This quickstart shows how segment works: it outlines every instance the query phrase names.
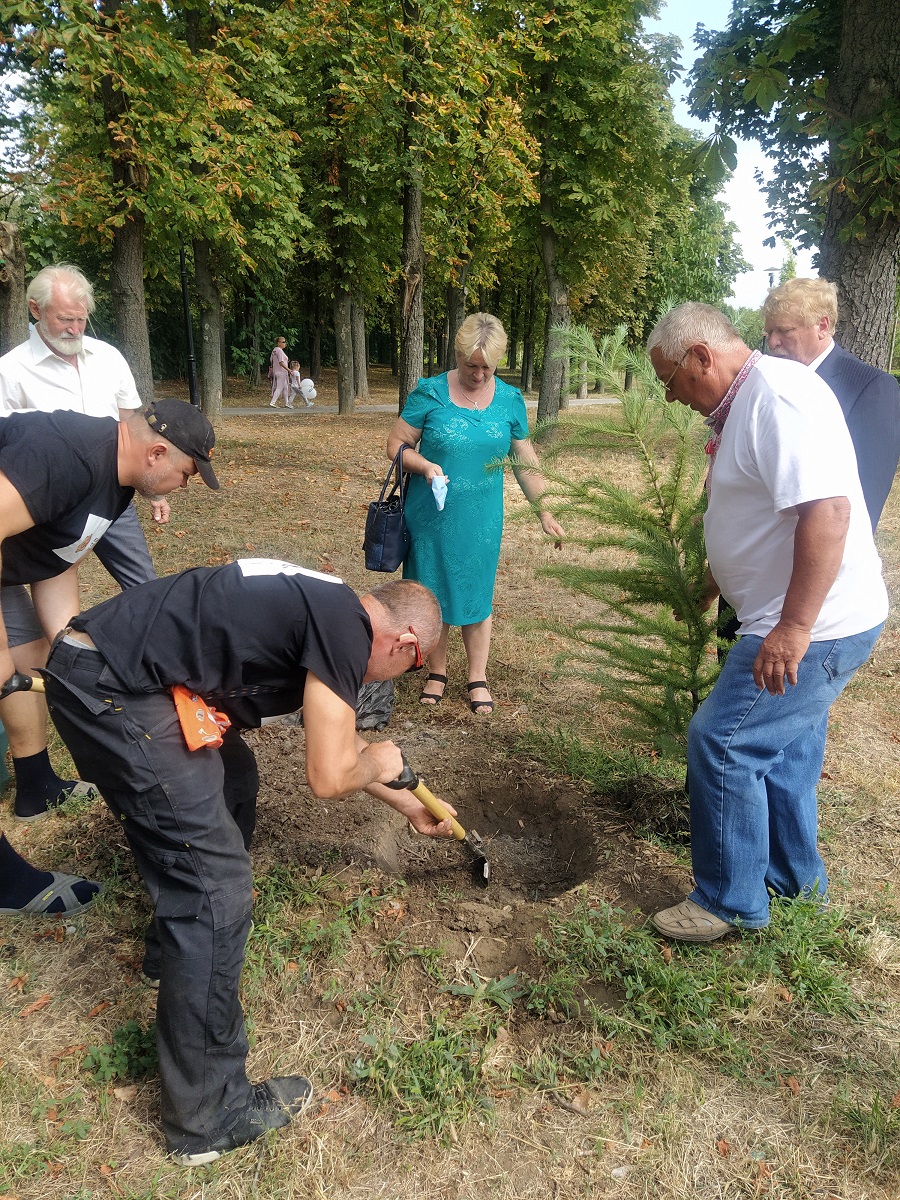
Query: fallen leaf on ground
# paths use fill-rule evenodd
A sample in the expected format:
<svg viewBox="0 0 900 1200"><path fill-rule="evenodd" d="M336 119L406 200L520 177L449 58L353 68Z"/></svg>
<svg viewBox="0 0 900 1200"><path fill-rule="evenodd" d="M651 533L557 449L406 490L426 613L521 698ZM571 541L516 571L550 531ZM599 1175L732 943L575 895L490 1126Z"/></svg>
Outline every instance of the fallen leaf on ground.
<svg viewBox="0 0 900 1200"><path fill-rule="evenodd" d="M785 986L779 986L776 990L776 995L782 1000L789 1003L793 1001L793 994Z"/></svg>
<svg viewBox="0 0 900 1200"><path fill-rule="evenodd" d="M779 1076L779 1082L785 1087L789 1089L794 1096L799 1095L801 1088L798 1080L792 1074L791 1076L785 1077Z"/></svg>
<svg viewBox="0 0 900 1200"><path fill-rule="evenodd" d="M19 991L23 990L25 984L29 978L29 974L22 974L11 979L7 985L7 989L11 991L17 990Z"/></svg>
<svg viewBox="0 0 900 1200"><path fill-rule="evenodd" d="M136 1097L138 1090L137 1085L128 1085L120 1087L113 1088L113 1095L122 1102L130 1102Z"/></svg>
<svg viewBox="0 0 900 1200"><path fill-rule="evenodd" d="M17 1014L21 1018L26 1017L44 1008L50 1003L52 998L50 994L45 994L22 1010Z"/></svg>
<svg viewBox="0 0 900 1200"><path fill-rule="evenodd" d="M662 956L663 960L667 965L671 963L673 955L671 947L667 945L662 948Z"/></svg>
<svg viewBox="0 0 900 1200"><path fill-rule="evenodd" d="M720 1156L726 1157L730 1154L731 1146L727 1140L723 1139L719 1139L716 1143L716 1149Z"/></svg>
<svg viewBox="0 0 900 1200"><path fill-rule="evenodd" d="M570 1102L573 1108L583 1113L588 1113L591 1109L591 1100L590 1093L582 1089L577 1089L571 1095Z"/></svg>
<svg viewBox="0 0 900 1200"><path fill-rule="evenodd" d="M90 1010L87 1015L88 1018L94 1018L111 1006L110 1002L104 1002L106 1001L100 1003Z"/></svg>

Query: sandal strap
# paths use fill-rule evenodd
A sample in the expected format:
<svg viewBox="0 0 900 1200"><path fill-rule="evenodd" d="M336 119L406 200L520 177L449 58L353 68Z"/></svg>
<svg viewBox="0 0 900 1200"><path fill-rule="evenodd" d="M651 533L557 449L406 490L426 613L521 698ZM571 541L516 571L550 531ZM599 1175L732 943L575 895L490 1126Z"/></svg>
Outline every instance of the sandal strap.
<svg viewBox="0 0 900 1200"><path fill-rule="evenodd" d="M483 688L488 689L488 685L486 681L482 680L483 681L474 681L467 683L467 690L471 691L472 689L479 688ZM482 703L488 703L486 701Z"/></svg>
<svg viewBox="0 0 900 1200"><path fill-rule="evenodd" d="M443 674L429 673L426 677L425 682L432 681L447 684L448 680L447 676Z"/></svg>

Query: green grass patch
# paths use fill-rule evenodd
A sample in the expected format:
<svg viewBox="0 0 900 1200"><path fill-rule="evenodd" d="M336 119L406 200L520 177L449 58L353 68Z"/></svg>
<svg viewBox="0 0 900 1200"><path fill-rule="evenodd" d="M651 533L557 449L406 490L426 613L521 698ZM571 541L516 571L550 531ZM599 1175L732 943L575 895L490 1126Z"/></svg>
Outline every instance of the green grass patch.
<svg viewBox="0 0 900 1200"><path fill-rule="evenodd" d="M484 1060L493 1039L493 1028L473 1012L458 1016L440 1012L430 1018L424 1031L416 1034L400 1033L393 1025L360 1037L361 1051L349 1064L349 1075L359 1089L379 1108L388 1113L398 1130L412 1137L432 1137L444 1143L454 1141L457 1130L471 1117L490 1118L494 1107L482 1080Z"/></svg>
<svg viewBox="0 0 900 1200"><path fill-rule="evenodd" d="M725 1066L746 1068L754 1062L753 1042L742 1019L764 985L781 989L786 1002L825 1014L857 1019L859 1006L851 986L851 969L861 958L860 938L844 924L843 910L808 901L773 901L770 928L746 933L739 941L709 946L678 945L670 954L653 931L629 926L625 914L604 904L582 901L570 917L551 917L547 934L537 939L536 949L545 966L525 996L526 1007L541 1016L557 1012L587 1018L607 1037L625 1037L649 1044L656 1050L713 1052ZM591 985L600 984L622 997L619 1006L601 1006L589 998ZM754 1059L757 1069L766 1069L764 1053Z"/></svg>
<svg viewBox="0 0 900 1200"><path fill-rule="evenodd" d="M316 964L333 961L347 952L355 929L369 924L388 899L402 889L401 883L388 896L364 885L350 897L345 897L343 888L337 877L326 873L306 875L277 867L255 880L257 895L254 903L252 924L245 955L245 979L251 986L261 984L272 971L284 970L288 963L296 964L303 974Z"/></svg>

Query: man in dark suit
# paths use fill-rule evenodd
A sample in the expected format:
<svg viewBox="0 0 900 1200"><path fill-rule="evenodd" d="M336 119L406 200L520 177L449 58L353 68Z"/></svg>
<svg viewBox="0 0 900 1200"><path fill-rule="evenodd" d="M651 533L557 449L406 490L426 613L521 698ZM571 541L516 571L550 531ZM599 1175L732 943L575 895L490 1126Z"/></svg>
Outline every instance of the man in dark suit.
<svg viewBox="0 0 900 1200"><path fill-rule="evenodd" d="M874 532L891 488L900 456L900 387L892 375L867 364L834 342L833 336L838 316L836 287L825 279L794 278L770 291L763 308L768 354L800 362L814 369L833 391L841 407L853 442L866 505Z"/></svg>

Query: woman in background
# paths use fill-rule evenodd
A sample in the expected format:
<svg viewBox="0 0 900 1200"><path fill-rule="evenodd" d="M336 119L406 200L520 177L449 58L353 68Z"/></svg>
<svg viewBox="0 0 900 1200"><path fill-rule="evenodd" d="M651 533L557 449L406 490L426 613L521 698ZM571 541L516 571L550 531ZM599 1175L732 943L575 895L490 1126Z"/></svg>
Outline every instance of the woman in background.
<svg viewBox="0 0 900 1200"><path fill-rule="evenodd" d="M420 702L433 705L441 702L447 682L447 639L451 625L460 627L468 665L468 700L473 713L489 716L494 706L486 678L492 626L492 602L503 527L503 471L495 465L509 454L517 461L513 471L526 498L535 505L547 488L529 437L522 393L496 377L495 370L506 352L507 336L500 321L492 315L476 312L465 319L455 337L456 369L436 377L420 380L388 436L387 454L392 459L403 443L416 448L403 451L403 466L412 475L404 509L412 543L403 574L428 586L440 600L444 622L441 638L428 659L429 673ZM544 532L558 540L565 534L548 509L538 510ZM446 498L442 512L431 489L434 481L446 481Z"/></svg>

